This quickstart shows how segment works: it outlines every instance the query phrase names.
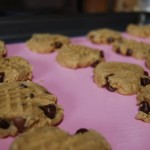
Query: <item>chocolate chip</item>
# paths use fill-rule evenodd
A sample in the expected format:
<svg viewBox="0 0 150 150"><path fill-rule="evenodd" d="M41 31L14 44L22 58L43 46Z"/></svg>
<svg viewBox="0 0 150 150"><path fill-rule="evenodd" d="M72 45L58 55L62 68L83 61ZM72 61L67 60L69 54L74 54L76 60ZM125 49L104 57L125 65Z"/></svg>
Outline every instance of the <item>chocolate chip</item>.
<svg viewBox="0 0 150 150"><path fill-rule="evenodd" d="M91 35L89 37L92 41L94 37L94 35Z"/></svg>
<svg viewBox="0 0 150 150"><path fill-rule="evenodd" d="M13 118L13 122L14 124L17 128L20 134L21 133L24 131L24 125L26 121L27 120L21 117L19 117L14 119Z"/></svg>
<svg viewBox="0 0 150 150"><path fill-rule="evenodd" d="M2 56L2 57L6 57L7 54L5 52Z"/></svg>
<svg viewBox="0 0 150 150"><path fill-rule="evenodd" d="M116 91L117 89L112 87L109 82L108 79L109 77L114 75L115 74L111 74L105 77L106 81L105 87L107 87L105 88L112 92Z"/></svg>
<svg viewBox="0 0 150 150"><path fill-rule="evenodd" d="M91 64L91 67L96 67L97 63L98 65L100 61L98 60L94 62Z"/></svg>
<svg viewBox="0 0 150 150"><path fill-rule="evenodd" d="M144 75L146 76L150 76L149 75L147 71L144 71Z"/></svg>
<svg viewBox="0 0 150 150"><path fill-rule="evenodd" d="M75 134L84 133L89 131L85 128L81 128L77 130Z"/></svg>
<svg viewBox="0 0 150 150"><path fill-rule="evenodd" d="M56 49L57 48L61 48L62 47L62 43L58 41L57 41L54 43Z"/></svg>
<svg viewBox="0 0 150 150"><path fill-rule="evenodd" d="M1 84L4 80L5 73L4 72L0 72L0 82Z"/></svg>
<svg viewBox="0 0 150 150"><path fill-rule="evenodd" d="M55 117L56 113L56 106L53 104L48 104L50 105L40 106L40 107L44 112L44 113L48 118L53 119Z"/></svg>
<svg viewBox="0 0 150 150"><path fill-rule="evenodd" d="M104 86L110 91L113 92L117 90L117 89L112 87L109 82Z"/></svg>
<svg viewBox="0 0 150 150"><path fill-rule="evenodd" d="M32 92L30 95L30 98L33 98L35 96Z"/></svg>
<svg viewBox="0 0 150 150"><path fill-rule="evenodd" d="M121 54L121 52L120 48L117 48L116 51L116 53Z"/></svg>
<svg viewBox="0 0 150 150"><path fill-rule="evenodd" d="M27 88L28 86L22 83L20 85L21 88Z"/></svg>
<svg viewBox="0 0 150 150"><path fill-rule="evenodd" d="M145 86L149 84L150 84L150 79L148 78L141 78L141 86Z"/></svg>
<svg viewBox="0 0 150 150"><path fill-rule="evenodd" d="M126 54L126 56L132 56L132 50L128 48Z"/></svg>
<svg viewBox="0 0 150 150"><path fill-rule="evenodd" d="M0 119L0 128L7 129L8 129L10 125L6 120Z"/></svg>
<svg viewBox="0 0 150 150"><path fill-rule="evenodd" d="M139 109L139 111L141 111L147 114L150 112L150 107L148 103L149 102L144 101L142 102L141 103Z"/></svg>
<svg viewBox="0 0 150 150"><path fill-rule="evenodd" d="M108 44L109 43L110 43L114 42L114 38L110 37L107 39Z"/></svg>
<svg viewBox="0 0 150 150"><path fill-rule="evenodd" d="M104 58L104 52L102 51L100 51L100 57Z"/></svg>

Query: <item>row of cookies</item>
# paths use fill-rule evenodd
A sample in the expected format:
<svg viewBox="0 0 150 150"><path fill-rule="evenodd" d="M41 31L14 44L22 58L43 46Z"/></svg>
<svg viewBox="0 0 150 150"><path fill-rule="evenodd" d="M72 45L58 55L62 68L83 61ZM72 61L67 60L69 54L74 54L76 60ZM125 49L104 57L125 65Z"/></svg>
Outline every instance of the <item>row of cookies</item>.
<svg viewBox="0 0 150 150"><path fill-rule="evenodd" d="M19 145L21 144L21 148L30 149L40 149L41 145L41 150L44 146L48 147L54 145L53 149L57 149L55 146L56 143L61 149L65 149L61 145L60 140L64 140L65 136L61 133L66 132L54 127L53 128L50 126L55 126L59 124L63 119L63 108L57 104L57 97L51 93L45 88L31 81L32 77L32 67L29 62L22 58L17 56L6 58L1 58L1 76L0 93L1 97L0 110L0 137L15 136L21 133L26 132L18 137L11 148L9 148L13 150L20 149ZM77 142L81 139L86 140L88 144L80 143L80 146L85 149L91 147L95 147L96 149L100 148L106 150L110 150L111 148L110 146L103 136L97 132L92 130L85 134L81 134L86 129L82 129L77 132L81 132L79 135L72 137L69 133L66 141L67 145L65 144L67 148L71 147ZM43 143L34 144L32 138L35 136L39 141L38 137L42 135L47 135L42 138ZM26 140L31 138L31 142L25 146L22 147L25 143L19 143L22 138ZM48 138L52 138L51 140L51 144L46 144ZM46 130L47 134L44 134ZM77 146L74 147L76 150ZM58 43L54 45L58 45ZM97 139L96 141L93 139ZM54 140L57 139L57 141Z"/></svg>
<svg viewBox="0 0 150 150"><path fill-rule="evenodd" d="M133 64L117 62L105 62L104 53L102 50L99 50L84 46L70 44L69 39L67 43L65 43L61 42L61 47L59 47L59 51L56 58L57 61L61 66L74 69L79 68L81 68L89 66L95 67L94 72L94 80L98 87L104 87L108 89L110 91L116 92L125 95L138 94L138 96L141 89L141 88L146 87L150 84L150 78L147 72L143 70L143 68L137 65ZM127 56L132 56L139 59L143 59L149 56L150 50L150 45L141 42L137 42L132 40L127 40L122 37L120 32L108 29L98 29L100 30L96 30L89 32L87 36L91 42L98 44L111 44L114 52ZM49 35L40 34L42 35L38 34L37 35L38 38L40 36L39 41L38 45L39 44L41 39L40 38L45 38ZM26 43L31 42L36 36L36 35L35 35ZM57 42L59 43L60 42L57 34ZM62 37L60 38L68 38L66 37L60 36ZM36 40L32 43L36 44ZM56 42L55 39L53 45ZM149 62L145 63L149 65ZM143 107L145 106L146 107L148 105L144 105ZM36 49L36 47L33 48Z"/></svg>
<svg viewBox="0 0 150 150"><path fill-rule="evenodd" d="M104 53L102 50L95 49L85 46L71 44L68 39L67 43L63 43L60 39L65 39L68 37L64 37L60 34L58 39L58 35L52 35L52 36L49 34L49 43L52 43L51 39L53 39L53 43L52 45L56 45L54 43L61 43L61 47L59 47L59 50L56 59L57 61L61 66L73 69L86 67L90 66L94 67L101 62L105 62ZM132 46L134 56L138 58L143 58L148 55L149 51L147 50L150 49L150 45L144 43L140 43L135 41L131 41L126 39L123 39L120 33L109 29L101 29L99 30L91 31L88 35L89 39L93 42L106 44L109 41L113 42L113 49L119 53L119 48L120 50L120 54L122 49L125 50L120 46L115 43L119 41L123 42L122 46L123 45L127 51L127 56L131 55L131 52L130 47ZM123 70L130 72L132 72L132 74L137 74L138 78L138 83L134 78L134 81L131 77L128 88L123 87L127 84L122 85L114 83L113 87L113 83L109 85L114 89L118 89L118 87L122 87L118 92L118 93L127 95L130 94L136 94L139 90L140 85L141 87L141 82L147 80L147 76L148 76L147 72L145 71L139 66L131 64L123 64L114 62L111 63L101 63L102 69L96 69L94 70L100 70L101 77L104 71L102 70L107 69L107 64L112 70L114 69L115 70L111 72L116 72L116 70L123 72ZM31 48L28 43L29 43L33 45L39 44L44 42L43 41L48 35L48 34L36 34L26 43ZM102 79L96 75L95 80L99 86L104 86L105 82L106 84L106 80ZM39 51L35 48L37 47L32 47L34 51L38 52ZM104 78L109 75L114 73L107 73ZM103 80L105 81L101 81L102 83L97 82L99 80ZM95 75L96 74L99 71L95 71ZM43 53L45 52L43 48ZM123 50L124 54L126 53ZM37 40L38 38L38 42L37 44ZM34 42L30 42L33 41L34 39ZM122 75L126 76L125 74ZM45 46L47 45L48 46L46 43ZM134 84L137 83L137 85ZM55 38L53 37L56 36ZM92 40L91 38L92 35Z"/></svg>
<svg viewBox="0 0 150 150"><path fill-rule="evenodd" d="M108 29L97 29L99 30L94 30L89 32L87 35L88 39L92 42L98 44L111 44L113 48L113 51L119 54L136 58L137 59L143 59L145 60L145 64L147 68L150 68L150 45L145 43L139 42L133 41L135 40L130 40L123 38L123 37L120 32ZM42 53L49 53L62 48L64 45L68 45L71 43L69 38L65 36L57 34L33 34L33 35L26 43L29 49L33 51L33 52ZM62 61L59 61L59 55L58 57L58 61L59 63ZM66 47L62 49L70 49ZM62 53L60 52L61 53L60 55L63 55L63 51Z"/></svg>
<svg viewBox="0 0 150 150"><path fill-rule="evenodd" d="M90 41L97 44L111 44L112 46L113 51L117 53L117 54L121 54L121 55L133 57L137 59L143 59L145 60L145 64L147 68L150 68L150 45L142 42L138 42L130 39L126 39L122 36L120 32L109 29L98 29L96 30L90 31L87 36Z"/></svg>

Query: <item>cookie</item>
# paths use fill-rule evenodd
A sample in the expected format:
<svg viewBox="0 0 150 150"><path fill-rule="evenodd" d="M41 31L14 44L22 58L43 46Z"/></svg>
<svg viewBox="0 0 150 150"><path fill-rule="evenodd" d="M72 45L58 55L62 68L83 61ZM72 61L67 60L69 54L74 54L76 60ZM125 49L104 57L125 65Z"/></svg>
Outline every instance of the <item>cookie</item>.
<svg viewBox="0 0 150 150"><path fill-rule="evenodd" d="M63 150L67 150L65 149L72 150L92 150L90 149L95 150L111 150L111 146L110 145L102 135L96 131L91 129L90 130L84 129L79 129L76 133L76 134L72 136L73 137L67 139L65 143L63 144L62 149Z"/></svg>
<svg viewBox="0 0 150 150"><path fill-rule="evenodd" d="M116 92L121 94L126 95L136 94L139 90L141 86L141 78L146 75L147 75L147 72L144 71L143 68L137 65L128 63L118 62L102 62L95 67L94 72L94 80L98 87L106 87L109 91Z"/></svg>
<svg viewBox="0 0 150 150"><path fill-rule="evenodd" d="M71 44L67 45L64 45L60 50L56 58L57 62L62 66L69 68L75 69L77 68L81 68L90 66L94 67L100 62L104 61L104 55L103 51L101 51L88 47L80 45L76 45Z"/></svg>
<svg viewBox="0 0 150 150"><path fill-rule="evenodd" d="M10 150L62 150L61 147L62 145L65 141L70 135L66 132L62 130L59 128L54 127L50 126L52 127L45 127L37 129L24 133L16 138L16 139L12 144Z"/></svg>
<svg viewBox="0 0 150 150"><path fill-rule="evenodd" d="M126 29L127 33L128 33L135 36L140 37L141 37L145 38L150 37L150 25L142 25L142 26L134 24L129 24Z"/></svg>
<svg viewBox="0 0 150 150"><path fill-rule="evenodd" d="M63 35L57 34L50 34L46 33L48 34L40 33L42 34L38 33L40 34L33 34L31 38L32 39L30 39L26 42L27 46L31 51L39 53L48 53L53 52L53 51L62 47L62 45L70 43L70 39L67 37Z"/></svg>
<svg viewBox="0 0 150 150"><path fill-rule="evenodd" d="M0 41L0 57L2 57L6 56L7 50L6 45L5 47L5 42L1 40Z"/></svg>
<svg viewBox="0 0 150 150"><path fill-rule="evenodd" d="M23 58L18 56L14 56L14 57L5 58L1 58L0 61L0 83L5 82L17 81L30 80L32 79L32 66L30 65L28 61Z"/></svg>
<svg viewBox="0 0 150 150"><path fill-rule="evenodd" d="M140 88L142 89L138 92L137 98L137 102L138 106L139 107L138 112L136 116L136 119L141 120L145 122L149 122L150 124L150 78L145 78L145 83L148 83L144 86Z"/></svg>
<svg viewBox="0 0 150 150"><path fill-rule="evenodd" d="M19 136L12 144L10 149L13 150L41 150L45 149L56 150L86 150L90 149L97 150L111 150L111 146L110 145L105 139L102 135L97 132L93 130L90 130L84 129L84 132L82 132L83 130L74 135L71 135L69 134L65 131L59 128L53 127L45 127L38 130L30 131Z"/></svg>
<svg viewBox="0 0 150 150"><path fill-rule="evenodd" d="M13 136L23 132L48 125L56 125L60 123L62 121L63 117L63 109L57 103L57 97L49 92L45 88L41 86L36 83L29 81L20 81L18 82L4 83L0 84L0 137Z"/></svg>
<svg viewBox="0 0 150 150"><path fill-rule="evenodd" d="M122 39L122 37L120 33L120 32L113 30L111 29L104 28L95 30L89 32L87 36L90 41L94 43L101 44L110 44L114 42Z"/></svg>
<svg viewBox="0 0 150 150"><path fill-rule="evenodd" d="M119 54L126 56L131 56L138 59L145 59L149 54L150 56L150 45L142 42L138 42L133 40L126 39L122 39L122 40L114 42L112 45L113 47L113 51Z"/></svg>
<svg viewBox="0 0 150 150"><path fill-rule="evenodd" d="M131 40L126 39L122 39L122 40L114 42L112 45L113 47L113 51L117 53L118 54L130 57L133 57L137 59L144 59L145 61L146 67L149 68L150 68L150 45L142 42L138 42Z"/></svg>

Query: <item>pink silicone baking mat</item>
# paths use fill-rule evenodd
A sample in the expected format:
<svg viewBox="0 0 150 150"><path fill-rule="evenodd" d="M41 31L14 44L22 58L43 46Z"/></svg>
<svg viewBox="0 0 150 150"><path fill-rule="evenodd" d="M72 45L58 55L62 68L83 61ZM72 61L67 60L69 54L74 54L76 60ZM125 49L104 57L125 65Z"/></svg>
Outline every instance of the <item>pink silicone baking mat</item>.
<svg viewBox="0 0 150 150"><path fill-rule="evenodd" d="M150 150L150 124L134 119L138 109L136 105L136 95L126 96L111 92L110 92L103 88L98 88L96 84L93 81L93 69L91 67L73 70L62 67L56 62L57 51L50 54L39 54L31 52L25 45L24 43L15 43L7 45L8 51L8 56L21 56L28 60L33 66L33 81L37 82L45 87L51 92L55 94L58 98L58 103L62 105L64 109L64 120L59 126L64 129L70 132L70 133L74 133L77 129L82 128L90 128L94 129L98 131L108 140L111 145L113 150ZM111 46L93 44L84 37L75 37L77 38L72 38L72 42L76 44L80 44L99 49L104 51L105 55L106 61L116 61L134 63L139 65L143 67L150 75L150 70L146 69L144 65L144 60L137 60L131 57L127 57L116 54L113 52ZM14 139L12 138L6 138L4 139L0 139L0 150L8 150L11 143ZM150 43L150 39L141 39L130 36L124 33L123 36L140 41Z"/></svg>

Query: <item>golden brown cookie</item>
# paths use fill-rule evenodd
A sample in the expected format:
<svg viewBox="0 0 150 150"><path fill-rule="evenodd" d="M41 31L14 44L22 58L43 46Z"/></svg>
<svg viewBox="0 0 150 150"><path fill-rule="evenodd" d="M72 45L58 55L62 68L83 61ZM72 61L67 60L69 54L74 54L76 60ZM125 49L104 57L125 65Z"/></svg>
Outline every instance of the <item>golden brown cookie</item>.
<svg viewBox="0 0 150 150"><path fill-rule="evenodd" d="M122 40L114 42L112 45L113 45L113 51L114 51L119 54L126 56L131 56L138 59L145 59L149 54L150 56L150 45L142 42L138 42L133 40L126 39L122 39Z"/></svg>
<svg viewBox="0 0 150 150"><path fill-rule="evenodd" d="M87 36L90 41L94 43L101 44L112 44L114 42L122 39L121 33L117 31L111 29L103 28L101 29L93 30L89 32Z"/></svg>
<svg viewBox="0 0 150 150"><path fill-rule="evenodd" d="M138 37L142 37L147 38L145 37L150 37L150 25L142 25L142 26L134 24L129 24L126 29L126 31L130 34Z"/></svg>
<svg viewBox="0 0 150 150"><path fill-rule="evenodd" d="M119 54L130 57L133 57L137 59L144 59L145 61L146 67L149 68L150 68L150 45L142 42L138 42L133 40L126 39L122 39L122 40L114 42L112 45L113 47L113 51Z"/></svg>
<svg viewBox="0 0 150 150"><path fill-rule="evenodd" d="M13 150L46 150L44 149L51 150L96 150L111 150L111 146L110 145L102 135L95 131L94 130L80 129L76 134L72 135L71 135L59 128L53 127L43 127L45 128L41 128L38 130L30 131L19 136L12 144L10 149Z"/></svg>
<svg viewBox="0 0 150 150"><path fill-rule="evenodd" d="M70 44L68 45L64 45L60 50L56 58L57 62L61 65L65 67L74 69L79 68L87 67L90 66L94 67L100 62L104 61L104 55L103 51L99 51L99 50L84 46L80 45L76 45Z"/></svg>
<svg viewBox="0 0 150 150"><path fill-rule="evenodd" d="M16 134L37 128L49 125L56 125L60 123L62 121L63 117L63 109L57 103L57 97L49 92L45 88L41 86L36 83L29 81L22 81L18 82L4 83L0 84L0 137L13 136L17 135Z"/></svg>
<svg viewBox="0 0 150 150"><path fill-rule="evenodd" d="M37 129L21 134L23 135L18 136L11 146L10 150L62 150L61 148L63 143L64 143L66 139L68 139L70 135L66 132L60 129L61 128L51 127L45 127Z"/></svg>
<svg viewBox="0 0 150 150"><path fill-rule="evenodd" d="M5 82L17 81L30 80L32 79L32 66L30 65L28 61L23 58L18 56L14 56L14 57L5 58L1 58L0 61L0 83Z"/></svg>
<svg viewBox="0 0 150 150"><path fill-rule="evenodd" d="M66 44L70 43L70 39L67 37L63 35L57 34L52 34L40 33L42 34L38 33L40 34L33 34L31 38L32 39L30 39L26 42L27 46L31 51L39 53L48 53L52 52L57 49L61 48L64 44Z"/></svg>
<svg viewBox="0 0 150 150"><path fill-rule="evenodd" d="M99 64L98 64L94 70L94 80L98 87L105 87L110 91L114 92L115 91L118 93L126 95L135 94L138 92L141 86L141 78L146 74L147 76L147 72L144 71L143 68L137 65L128 63L118 62L103 62Z"/></svg>
<svg viewBox="0 0 150 150"><path fill-rule="evenodd" d="M90 149L95 150L111 150L111 146L110 145L102 135L96 131L91 129L89 130L85 129L81 128L83 129L79 129L76 133L76 134L72 136L73 137L67 139L66 141L62 146L62 150L67 150L65 149L72 150L92 150Z"/></svg>

